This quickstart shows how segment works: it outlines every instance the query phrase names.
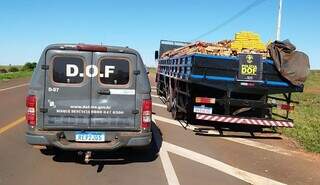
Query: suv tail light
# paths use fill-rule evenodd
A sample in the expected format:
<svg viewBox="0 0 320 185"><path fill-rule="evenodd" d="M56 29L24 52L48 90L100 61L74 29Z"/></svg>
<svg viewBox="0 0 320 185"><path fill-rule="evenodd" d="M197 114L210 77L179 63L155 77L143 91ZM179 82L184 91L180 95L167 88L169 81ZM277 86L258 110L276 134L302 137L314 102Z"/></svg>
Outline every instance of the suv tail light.
<svg viewBox="0 0 320 185"><path fill-rule="evenodd" d="M151 123L152 107L152 100L150 99L145 99L144 101L143 99L142 106L141 123L141 128L145 130L145 129L149 129L151 127Z"/></svg>
<svg viewBox="0 0 320 185"><path fill-rule="evenodd" d="M26 117L27 123L31 126L35 126L36 124L36 96L34 95L28 95L26 98L26 102L27 110Z"/></svg>

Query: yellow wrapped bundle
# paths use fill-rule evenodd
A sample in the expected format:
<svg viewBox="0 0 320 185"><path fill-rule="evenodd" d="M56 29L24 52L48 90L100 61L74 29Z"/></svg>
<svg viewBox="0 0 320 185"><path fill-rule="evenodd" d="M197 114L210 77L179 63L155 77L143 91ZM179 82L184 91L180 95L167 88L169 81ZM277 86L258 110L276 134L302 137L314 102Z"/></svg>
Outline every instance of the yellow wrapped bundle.
<svg viewBox="0 0 320 185"><path fill-rule="evenodd" d="M237 50L237 52L241 52L242 49L249 49L262 51L266 51L266 47L264 43L262 41L259 34L253 32L249 32L243 31L235 34L235 39L231 44L231 49Z"/></svg>

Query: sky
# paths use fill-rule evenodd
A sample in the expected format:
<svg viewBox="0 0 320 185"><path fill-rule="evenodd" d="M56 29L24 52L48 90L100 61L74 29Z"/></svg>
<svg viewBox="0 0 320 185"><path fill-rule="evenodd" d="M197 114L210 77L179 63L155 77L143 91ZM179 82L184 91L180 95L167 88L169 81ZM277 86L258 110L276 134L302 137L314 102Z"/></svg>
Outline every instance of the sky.
<svg viewBox="0 0 320 185"><path fill-rule="evenodd" d="M226 1L218 0L161 0L156 1L150 0L112 0L93 0L87 1L83 0L56 0L52 1L46 0L2 0L0 6L0 65L11 64L21 64L39 59L42 51L47 45L55 43L77 43L100 44L123 46L128 46L139 51L146 65L155 67L154 51L159 49L159 43L161 39L184 41L190 41L202 34L214 28L254 1L255 0L230 0ZM312 69L320 69L320 1L310 0L301 1L295 0L283 0L283 12L281 30L281 40L288 39L300 50L308 54ZM227 39L233 39L236 32L243 31L251 31L259 33L264 42L276 39L276 25L279 0L265 0L260 4L220 29L200 39L206 41L217 41Z"/></svg>

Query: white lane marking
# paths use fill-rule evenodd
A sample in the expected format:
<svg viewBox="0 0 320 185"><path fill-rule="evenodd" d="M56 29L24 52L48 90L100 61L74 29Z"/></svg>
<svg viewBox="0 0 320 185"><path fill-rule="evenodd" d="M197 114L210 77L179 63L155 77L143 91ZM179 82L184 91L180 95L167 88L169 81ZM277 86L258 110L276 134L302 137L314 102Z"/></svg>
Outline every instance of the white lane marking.
<svg viewBox="0 0 320 185"><path fill-rule="evenodd" d="M219 138L222 139L234 142L245 145L261 149L273 152L284 155L291 156L293 152L290 151L282 148L258 142L246 139L240 138L222 137ZM192 130L198 128L192 125L188 125L184 126L178 121L166 118L161 116L153 115L152 117L156 120L162 121L170 124L186 128ZM210 130L209 132L208 130L208 134L217 135L220 133L214 130Z"/></svg>
<svg viewBox="0 0 320 185"><path fill-rule="evenodd" d="M151 97L160 98L158 97L160 96L156 95L151 94Z"/></svg>
<svg viewBox="0 0 320 185"><path fill-rule="evenodd" d="M22 84L10 87L6 88L0 89L0 92L13 89L26 86L30 84L29 83L26 83Z"/></svg>
<svg viewBox="0 0 320 185"><path fill-rule="evenodd" d="M167 106L163 104L153 103L151 104L158 107L166 108Z"/></svg>
<svg viewBox="0 0 320 185"><path fill-rule="evenodd" d="M227 164L207 156L172 144L167 142L163 141L161 146L158 140L157 141L155 137L155 143L157 147L162 146L159 153L163 168L169 185L178 185L180 184L178 180L177 176L174 170L172 163L168 154L170 152L174 153L183 157L208 166L215 169L232 176L252 184L262 185L267 184L277 184L282 185L283 183L264 177L239 169ZM156 124L155 118L152 119ZM155 116L156 118L159 117Z"/></svg>
<svg viewBox="0 0 320 185"><path fill-rule="evenodd" d="M208 166L222 172L242 180L251 184L260 185L283 185L285 184L262 176L261 176L236 168L232 166L202 154L198 153L195 152L163 141L162 146L162 148L163 156L168 157L170 156L164 154L165 152L163 151L171 152L173 153L194 161ZM165 160L166 164L169 162ZM172 174L170 175L176 175L174 174L176 173ZM171 171L174 168L172 167ZM165 168L169 168L171 167L167 167ZM167 179L168 181L169 183L169 179ZM169 185L171 185L170 182Z"/></svg>
<svg viewBox="0 0 320 185"><path fill-rule="evenodd" d="M167 179L168 185L180 185L176 174L169 156L167 150L166 152L162 146L162 138L160 133L159 130L155 129L157 130L153 131L153 139L156 146L159 150L159 154L162 164L165 174ZM152 120L155 124L157 124L153 117ZM157 137L158 136L160 137Z"/></svg>
<svg viewBox="0 0 320 185"><path fill-rule="evenodd" d="M228 138L226 137L222 139L231 141L242 144L253 147L265 150L274 152L280 154L284 155L291 156L293 152L279 147L277 147L270 145L254 141L246 139L240 138Z"/></svg>
<svg viewBox="0 0 320 185"><path fill-rule="evenodd" d="M171 161L169 156L168 153L163 146L162 146L159 153L163 168L167 179L168 185L180 185L176 174ZM164 141L163 143L165 143Z"/></svg>
<svg viewBox="0 0 320 185"><path fill-rule="evenodd" d="M155 89L151 89L151 92L156 92L156 90Z"/></svg>
<svg viewBox="0 0 320 185"><path fill-rule="evenodd" d="M158 87L154 86L151 86L151 89L156 89Z"/></svg>

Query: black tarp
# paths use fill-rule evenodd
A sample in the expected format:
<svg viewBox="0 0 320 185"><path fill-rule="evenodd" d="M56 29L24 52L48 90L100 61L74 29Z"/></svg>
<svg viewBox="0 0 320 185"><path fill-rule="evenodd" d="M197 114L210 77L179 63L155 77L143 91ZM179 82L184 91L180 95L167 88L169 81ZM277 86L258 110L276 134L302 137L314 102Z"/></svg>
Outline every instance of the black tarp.
<svg viewBox="0 0 320 185"><path fill-rule="evenodd" d="M302 85L306 80L310 70L310 66L308 56L304 53L300 51L296 51L296 47L288 40L283 40L285 41L276 41L268 45L268 50L274 62L277 69L281 74L281 75L295 85Z"/></svg>

